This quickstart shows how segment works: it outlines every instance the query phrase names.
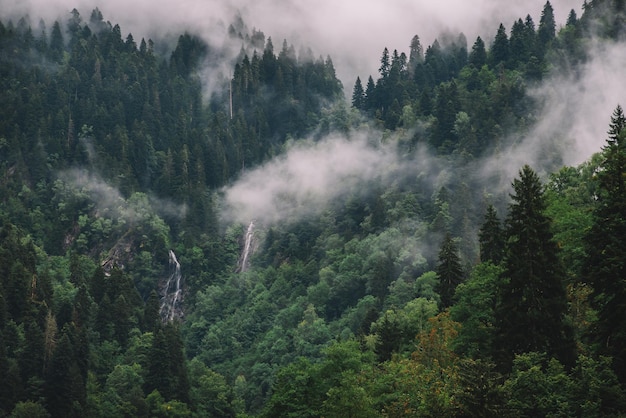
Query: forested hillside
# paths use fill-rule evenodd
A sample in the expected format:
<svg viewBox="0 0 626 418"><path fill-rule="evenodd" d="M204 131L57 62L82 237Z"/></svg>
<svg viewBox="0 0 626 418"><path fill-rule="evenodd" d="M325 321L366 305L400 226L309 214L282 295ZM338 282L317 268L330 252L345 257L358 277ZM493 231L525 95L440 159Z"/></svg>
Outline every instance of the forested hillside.
<svg viewBox="0 0 626 418"><path fill-rule="evenodd" d="M349 92L337 78L332 58L266 35L236 17L228 29L228 45L241 46L235 55L191 33L178 34L178 39L135 39L95 8L87 18L74 9L61 20L0 19L0 417L389 417L626 416L626 223L626 117L619 103L606 116L604 146L579 166L563 166L564 136L543 142L536 155L517 167L505 167L502 158L532 134L543 109L534 92L556 74L579 75L598 42L623 43L626 27L623 1L585 1L580 17L572 9L565 24L557 28L551 3L546 3L537 24L529 15L494 28L491 40L446 34L424 46L418 34L407 40L408 52L393 44L381 51L379 74L356 76Z"/></svg>

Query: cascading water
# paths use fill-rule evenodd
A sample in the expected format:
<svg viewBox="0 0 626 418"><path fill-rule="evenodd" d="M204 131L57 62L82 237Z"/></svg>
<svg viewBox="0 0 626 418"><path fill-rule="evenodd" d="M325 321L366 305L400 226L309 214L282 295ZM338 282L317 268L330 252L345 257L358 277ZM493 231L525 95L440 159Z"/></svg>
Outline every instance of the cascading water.
<svg viewBox="0 0 626 418"><path fill-rule="evenodd" d="M254 235L254 230L255 224L252 220L248 226L247 231L245 237L244 244L241 256L239 261L238 272L244 272L248 269L249 257L253 249L252 250Z"/></svg>
<svg viewBox="0 0 626 418"><path fill-rule="evenodd" d="M182 317L182 309L180 305L182 301L182 275L180 265L174 252L170 249L169 254L169 261L171 273L161 293L162 295L160 310L161 319L165 322L174 320L174 319Z"/></svg>

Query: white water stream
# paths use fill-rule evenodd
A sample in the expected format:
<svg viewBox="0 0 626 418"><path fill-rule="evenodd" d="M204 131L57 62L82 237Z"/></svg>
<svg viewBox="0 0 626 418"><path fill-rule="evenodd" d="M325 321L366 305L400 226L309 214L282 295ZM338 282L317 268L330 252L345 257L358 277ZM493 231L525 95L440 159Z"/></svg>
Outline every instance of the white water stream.
<svg viewBox="0 0 626 418"><path fill-rule="evenodd" d="M170 249L169 254L169 263L172 271L162 291L162 296L160 310L160 315L164 322L172 321L176 318L182 318L182 308L179 306L182 301L182 285L181 287L182 275L180 265L174 252Z"/></svg>

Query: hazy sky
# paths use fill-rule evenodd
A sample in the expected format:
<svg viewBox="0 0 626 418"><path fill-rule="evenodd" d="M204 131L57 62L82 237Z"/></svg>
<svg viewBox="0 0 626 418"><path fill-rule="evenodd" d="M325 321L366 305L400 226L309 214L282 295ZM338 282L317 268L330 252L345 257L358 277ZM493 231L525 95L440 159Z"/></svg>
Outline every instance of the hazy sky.
<svg viewBox="0 0 626 418"><path fill-rule="evenodd" d="M283 38L294 44L311 47L316 55L331 55L339 75L350 90L357 74L366 79L369 74L376 76L378 61L384 47L407 52L411 38L417 33L426 47L443 31L465 34L470 45L479 34L489 43L494 36L501 21L509 30L514 20L530 14L538 26L545 0L506 1L496 0L369 0L354 1L311 0L267 0L263 1L243 0L105 0L0 0L0 9L5 15L13 11L20 14L29 13L33 19L43 15L52 20L76 7L86 21L96 5L102 12L105 19L121 25L124 34L131 32L137 40L159 33L170 32L176 34L188 29L200 32L217 43L221 42L224 31L236 10L240 10L248 27L262 30L266 36L272 36L275 45L281 45ZM574 9L580 16L582 0L552 0L558 25L563 24L570 10Z"/></svg>

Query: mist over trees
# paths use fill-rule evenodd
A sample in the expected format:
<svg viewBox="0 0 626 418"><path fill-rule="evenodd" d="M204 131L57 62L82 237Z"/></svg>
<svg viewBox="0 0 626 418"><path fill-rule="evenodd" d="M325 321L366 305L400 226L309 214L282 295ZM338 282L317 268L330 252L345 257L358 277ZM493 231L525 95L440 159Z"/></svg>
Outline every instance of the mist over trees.
<svg viewBox="0 0 626 418"><path fill-rule="evenodd" d="M380 53L378 75L356 75L352 91L344 91L331 58L271 37L235 18L227 31L231 44L241 45L235 58L192 33L180 33L170 49L162 39L135 39L95 8L87 18L74 9L62 21L0 20L0 417L222 417L621 416L626 415L624 250L626 117L619 103L607 117L605 145L580 166L563 166L563 137L541 144L541 160L484 171L531 133L541 108L530 92L556 73L574 74L587 63L596 39L623 42L624 12L621 1L585 1L580 18L572 9L563 27L557 27L551 2L546 2L537 25L529 15L493 28L492 40L447 34L424 46L418 34L408 41L408 54L389 46ZM184 279L175 315L163 315L173 254ZM250 252L246 269L237 269L243 247ZM252 195L233 207L233 193Z"/></svg>

